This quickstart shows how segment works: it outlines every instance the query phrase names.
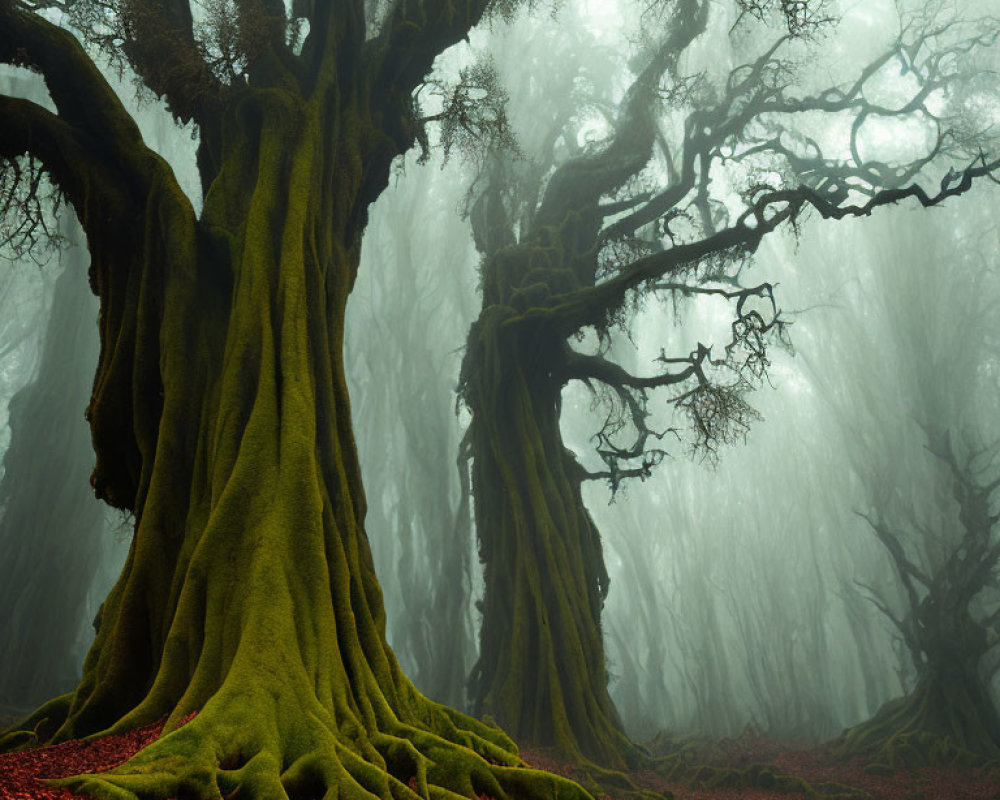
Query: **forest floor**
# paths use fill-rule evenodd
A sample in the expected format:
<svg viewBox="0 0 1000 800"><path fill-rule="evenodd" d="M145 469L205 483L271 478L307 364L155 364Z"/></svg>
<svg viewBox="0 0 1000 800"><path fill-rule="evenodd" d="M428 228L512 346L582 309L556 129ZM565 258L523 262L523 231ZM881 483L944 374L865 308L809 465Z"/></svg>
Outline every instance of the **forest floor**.
<svg viewBox="0 0 1000 800"><path fill-rule="evenodd" d="M828 800L1000 800L1000 766L977 768L959 765L946 765L895 770L871 767L864 757L845 758L834 753L829 746L778 741L758 734L747 732L737 738L709 739L692 737L684 748L682 758L665 756L655 769L629 775L630 783L647 794L670 796L675 800L814 800L819 797ZM588 780L585 773L543 751L522 750L522 758L530 765L570 777L588 786L599 800L616 800L624 795L613 790L603 791Z"/></svg>
<svg viewBox="0 0 1000 800"><path fill-rule="evenodd" d="M779 742L749 733L736 739L702 740L685 748L684 764L665 758L663 770L638 773L629 776L634 785L652 795L671 796L676 800L798 800L808 798L886 800L1000 800L1000 770L950 766L903 770L892 773L867 771L863 759L840 760L827 749ZM58 745L0 755L0 800L78 800L79 796L66 790L50 788L39 780L107 770L123 762L159 736L162 722L90 742L70 741ZM524 750L521 755L528 764L588 783L587 776L543 751ZM619 793L596 790L597 800L617 800ZM0 719L0 730L12 721Z"/></svg>
<svg viewBox="0 0 1000 800"><path fill-rule="evenodd" d="M4 754L0 754L0 800L78 800L79 796L67 790L48 787L39 779L68 777L75 774L104 771L122 763L158 737L163 723L159 722L122 734L106 737L90 742L75 740L56 745ZM0 731L13 721L0 718Z"/></svg>

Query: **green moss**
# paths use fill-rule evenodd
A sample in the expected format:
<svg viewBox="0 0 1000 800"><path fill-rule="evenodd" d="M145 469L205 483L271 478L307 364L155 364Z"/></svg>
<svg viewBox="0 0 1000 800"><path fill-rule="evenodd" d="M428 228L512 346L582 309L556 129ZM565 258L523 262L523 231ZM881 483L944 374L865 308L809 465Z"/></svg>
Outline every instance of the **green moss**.
<svg viewBox="0 0 1000 800"><path fill-rule="evenodd" d="M568 459L558 428L559 386L548 378L545 352L536 345L546 334L506 325L518 312L496 305L486 307L470 334L464 381L465 399L472 411L473 489L486 584L481 654L473 679L478 711L490 714L528 746L552 747L596 776L611 777L615 770L640 763L644 757L626 738L609 695L599 617L607 580L598 535L583 505L578 469Z"/></svg>
<svg viewBox="0 0 1000 800"><path fill-rule="evenodd" d="M125 568L105 603L102 623L76 692L44 707L5 740L9 747L117 732L167 717L162 737L111 772L70 778L58 783L90 797L129 800L169 798L330 799L494 797L588 798L584 789L565 779L525 769L511 740L495 728L423 698L403 674L386 642L384 609L363 527L364 503L341 353L346 301L357 269L359 230L351 229L351 207L362 191L361 144L339 123L323 91L308 99L270 90L249 92L223 121L223 163L199 223L164 164L154 169L136 227L114 244L107 230L108 258L95 259L95 280L102 298L102 353L90 411L99 453L96 482L106 496L137 512L136 534Z"/></svg>
<svg viewBox="0 0 1000 800"><path fill-rule="evenodd" d="M995 712L974 669L969 673L925 676L909 695L886 703L870 720L844 732L835 745L837 750L845 755L862 755L869 759L872 770L893 770L953 764L975 766L1000 762L1000 744L994 740L991 731L994 726Z"/></svg>

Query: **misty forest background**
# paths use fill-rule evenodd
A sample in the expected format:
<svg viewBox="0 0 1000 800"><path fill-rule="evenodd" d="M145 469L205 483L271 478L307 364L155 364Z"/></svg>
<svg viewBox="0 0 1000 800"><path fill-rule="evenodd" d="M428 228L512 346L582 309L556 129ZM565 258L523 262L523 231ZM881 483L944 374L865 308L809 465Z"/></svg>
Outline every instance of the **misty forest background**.
<svg viewBox="0 0 1000 800"><path fill-rule="evenodd" d="M653 399L654 423L681 428L660 443L670 454L648 479L627 481L613 495L605 481L587 483L585 501L602 534L611 582L603 618L613 697L632 738L644 741L661 729L733 737L748 727L779 738L824 739L872 716L879 705L912 689L917 671L886 612L904 615L907 600L891 560L866 517L897 529L911 560L930 571L962 535L949 467L927 444L949 440L957 459L988 482L1000 473L1000 189L987 181L941 207L885 209L868 219L826 223L816 218L766 237L746 277L747 285L770 281L790 329L791 348L771 348L769 379L750 399L760 416L735 446L692 454L692 437L670 414L668 393ZM456 406L456 387L466 334L479 309L477 253L466 217L477 158L437 147L424 165L412 153L372 212L360 275L349 306L347 357L356 431L368 497L367 528L386 602L389 642L417 686L436 699L468 709L465 682L475 662L482 578L460 445L468 414ZM94 460L84 415L97 354L96 303L86 283L87 256L68 211L56 223L67 247L50 259L5 264L0 272L0 650L0 710L17 714L75 686L99 606L125 559L131 525L94 501L87 479ZM543 148L547 87L530 76L566 69L598 94L617 100L628 83L629 37L642 28L637 2L564 2L555 21L546 8L484 29L438 60L441 79L489 56L510 96L507 112L524 160ZM648 298L624 335L611 345L618 360L641 372L662 352L686 354L699 344L728 342L731 308L722 298ZM897 31L897 3L872 1L837 5L840 21L803 46L797 66L804 80L845 75L885 45ZM687 74L723 75L776 30L736 22L735 4L718 4L705 35L684 56ZM563 393L563 435L586 467L601 469L593 439L608 411L575 383ZM198 196L193 143L154 102L140 112L144 136L172 163L192 197ZM866 122L865 145L891 159L918 151L927 134L920 119ZM596 147L609 127L596 102L577 116L578 147ZM906 65L890 64L878 86L887 98L907 84ZM845 148L849 131L826 122L813 134ZM962 4L963 13L1000 12L995 1ZM996 647L988 672L995 703L1000 702ZM991 589L978 600L985 611L1000 599ZM996 101L981 111L1000 125ZM10 70L0 81L27 80Z"/></svg>

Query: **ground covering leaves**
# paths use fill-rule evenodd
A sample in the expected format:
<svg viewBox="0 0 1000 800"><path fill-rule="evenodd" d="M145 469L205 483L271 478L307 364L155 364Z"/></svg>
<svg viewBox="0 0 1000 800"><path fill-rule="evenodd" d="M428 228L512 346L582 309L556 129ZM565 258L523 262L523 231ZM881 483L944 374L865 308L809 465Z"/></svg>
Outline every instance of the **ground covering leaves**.
<svg viewBox="0 0 1000 800"><path fill-rule="evenodd" d="M733 739L692 739L684 743L681 758L664 757L662 766L629 775L630 782L647 796L659 795L677 800L802 800L850 798L858 800L1000 800L1000 766L977 768L959 765L945 765L893 771L872 770L863 757L843 759L827 748L778 741L750 732ZM163 722L90 741L76 741L0 755L0 800L78 800L79 796L67 790L46 785L43 780L87 772L101 772L117 766L159 737ZM630 795L611 788L609 792L593 784L583 772L546 751L525 749L521 756L529 765L581 781L591 789L598 800L619 800Z"/></svg>
<svg viewBox="0 0 1000 800"><path fill-rule="evenodd" d="M710 739L704 738L674 739L675 753L662 758L655 768L630 775L631 783L646 795L657 794L684 800L812 800L820 798L827 800L1000 800L1000 765L977 767L955 764L893 770L873 766L864 756L845 758L836 754L831 747L779 741L749 731L736 738ZM545 751L522 750L522 758L531 765L580 781L594 793L598 800L618 800L628 795L596 786L585 773Z"/></svg>
<svg viewBox="0 0 1000 800"><path fill-rule="evenodd" d="M103 772L123 763L159 737L165 720L120 734L104 737L92 741L74 740L50 746L0 754L0 800L76 800L79 796L69 790L47 786L42 780L61 778L83 773ZM14 720L0 720L1 730Z"/></svg>

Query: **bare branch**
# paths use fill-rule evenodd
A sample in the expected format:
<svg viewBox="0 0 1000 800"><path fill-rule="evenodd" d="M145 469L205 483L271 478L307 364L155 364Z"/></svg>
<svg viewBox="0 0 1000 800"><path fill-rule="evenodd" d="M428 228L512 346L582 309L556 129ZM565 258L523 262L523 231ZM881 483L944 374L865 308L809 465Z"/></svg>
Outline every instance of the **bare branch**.
<svg viewBox="0 0 1000 800"><path fill-rule="evenodd" d="M504 324L511 325L541 318L552 318L567 335L587 325L599 325L610 309L619 307L628 292L644 283L683 271L713 255L723 253L754 252L763 238L783 223L796 221L804 211L811 208L824 218L833 219L868 216L877 208L914 197L925 207L931 207L968 191L975 179L994 175L1000 168L1000 159L989 162L983 157L959 173L936 193L930 194L918 184L881 191L861 203L839 205L808 186L761 192L740 216L734 225L702 240L677 246L639 259L605 282L557 297L549 308L533 307Z"/></svg>
<svg viewBox="0 0 1000 800"><path fill-rule="evenodd" d="M867 522L888 552L906 591L911 608L915 611L920 607L920 597L912 580L918 581L926 589L930 588L933 580L915 565L906 555L898 536L893 532L881 521L873 519L865 513L856 511L855 513Z"/></svg>
<svg viewBox="0 0 1000 800"><path fill-rule="evenodd" d="M704 31L707 23L708 3L697 0L684 0L671 16L671 27L650 56L647 64L626 93L613 135L605 147L596 153L569 160L561 166L551 178L535 220L537 227L560 224L573 209L597 208L601 197L618 190L650 160L657 135L655 120L656 100L660 79L665 73L674 71L679 57L693 40Z"/></svg>
<svg viewBox="0 0 1000 800"><path fill-rule="evenodd" d="M645 478L666 454L661 448L646 450L650 437L660 441L668 431L680 438L678 429L655 431L647 425L649 392L664 387L688 385L686 389L666 402L688 417L694 436L690 451L715 462L720 446L732 444L745 436L751 423L760 416L745 400L744 395L766 375L767 362L764 337L782 325L770 283L755 287L730 290L683 286L684 290L736 299L736 317L731 327L733 339L724 347L724 358L712 359L711 348L702 344L685 357L670 357L663 351L657 360L665 369L651 376L639 377L600 355L584 355L571 350L567 345L557 377L562 380L581 380L598 396L594 382L602 384L611 394L605 396L609 409L602 428L596 435L599 454L608 466L608 471L592 475L608 478L613 493L627 476ZM772 319L766 322L758 311L747 309L746 304L751 297L765 298L771 303ZM631 442L625 445L616 444L616 437L627 428L635 432ZM642 457L639 467L622 466ZM654 288L677 290L673 285L661 285Z"/></svg>
<svg viewBox="0 0 1000 800"><path fill-rule="evenodd" d="M57 2L34 3L35 7L58 8L89 44L95 46L121 70L126 66L132 69L149 91L165 100L177 119L185 123L194 120L202 123L208 116L216 113L225 90L203 44L197 40L189 0L61 0ZM213 3L208 3L210 19L215 9Z"/></svg>
<svg viewBox="0 0 1000 800"><path fill-rule="evenodd" d="M665 362L686 364L685 368L678 372L667 372L647 377L635 376L615 362L610 361L599 355L584 355L568 349L565 359L565 367L561 372L562 380L599 381L611 387L629 387L635 389L644 390L679 384L693 377L710 356L710 350L702 345L697 350L688 357L672 359L660 358Z"/></svg>
<svg viewBox="0 0 1000 800"><path fill-rule="evenodd" d="M41 217L48 211L39 204L40 177L47 173L83 215L88 190L93 185L94 195L110 181L96 179L102 166L91 159L87 141L67 122L39 105L26 100L0 96L0 117L5 121L0 133L0 181L5 193L0 199L4 213L13 205L20 205L29 217L28 229L10 236L15 247L20 236L24 245L34 245L45 231ZM30 186L19 185L25 165L18 161L23 155L37 160L39 164L32 167Z"/></svg>
<svg viewBox="0 0 1000 800"><path fill-rule="evenodd" d="M364 44L364 59L370 66L374 82L373 97L385 98L397 113L409 110L411 94L421 85L428 74L437 55L463 38L479 22L491 0L462 0L456 3L449 0L425 0L418 2L395 0L383 23L381 34Z"/></svg>
<svg viewBox="0 0 1000 800"><path fill-rule="evenodd" d="M917 657L920 651L913 633L912 624L909 619L905 621L896 616L879 592L869 584L855 579L853 583L865 592L864 597L868 600L897 628L910 651Z"/></svg>
<svg viewBox="0 0 1000 800"><path fill-rule="evenodd" d="M57 216L62 198L58 190L50 184L45 169L34 156L23 158L12 157L4 164L0 161L0 258L16 262L30 259L41 265L61 245L62 239L52 225L52 220Z"/></svg>
<svg viewBox="0 0 1000 800"><path fill-rule="evenodd" d="M792 68L777 55L788 38L780 39L755 61L732 70L721 98L686 93L680 103L695 106L685 119L680 166L670 183L646 204L608 226L602 234L603 243L632 235L637 229L678 211L682 202L697 188L698 195L692 199L704 221L703 235L715 232L708 189L712 164L753 160L765 171L781 170L789 174L786 183L808 185L838 204L856 193L868 196L911 183L928 163L941 156L969 160L979 152L963 144L954 122L931 110L928 100L945 90L953 91L967 83L971 72L962 66L961 56L994 43L998 33L997 20L983 19L967 29L954 20L906 25L899 39L865 67L851 84L830 87L812 95L794 96ZM921 157L899 166L862 158L857 138L866 121L873 118L909 118L917 116L938 129L935 144ZM851 159L845 162L825 158L818 144L789 127L790 117L813 112L852 116ZM915 81L915 88L905 102L889 108L871 100L866 90L870 81L891 63L901 61ZM950 44L942 43L946 35L958 39ZM953 180L955 172L944 179Z"/></svg>
<svg viewBox="0 0 1000 800"><path fill-rule="evenodd" d="M25 67L41 73L60 117L82 134L113 147L119 139L127 148L141 141L138 128L112 89L72 34L41 17L12 4L11 0L0 0L0 62Z"/></svg>

